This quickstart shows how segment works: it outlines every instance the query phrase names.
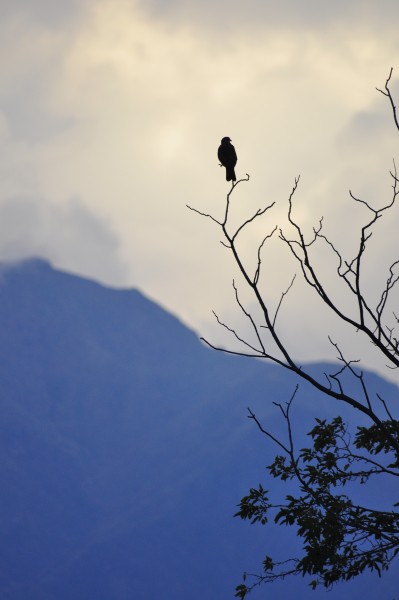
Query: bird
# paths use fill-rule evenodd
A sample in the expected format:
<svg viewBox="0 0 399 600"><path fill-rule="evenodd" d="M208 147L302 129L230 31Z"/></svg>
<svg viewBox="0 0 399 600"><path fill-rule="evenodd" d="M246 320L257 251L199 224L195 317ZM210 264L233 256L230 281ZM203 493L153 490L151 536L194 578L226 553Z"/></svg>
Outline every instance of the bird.
<svg viewBox="0 0 399 600"><path fill-rule="evenodd" d="M221 145L219 146L217 154L222 167L223 165L226 169L226 180L234 183L236 180L235 170L234 168L237 162L237 157L236 152L234 147L231 143L231 139L228 137L223 137L221 141Z"/></svg>

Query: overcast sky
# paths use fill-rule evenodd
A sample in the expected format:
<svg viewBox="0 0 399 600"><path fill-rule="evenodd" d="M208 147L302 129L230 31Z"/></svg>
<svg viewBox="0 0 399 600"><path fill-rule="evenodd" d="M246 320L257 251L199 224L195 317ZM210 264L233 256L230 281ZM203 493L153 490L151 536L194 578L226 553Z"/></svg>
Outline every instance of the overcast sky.
<svg viewBox="0 0 399 600"><path fill-rule="evenodd" d="M302 175L295 203L296 216L307 229L324 217L328 234L350 253L357 230L364 223L365 211L349 199L348 190L379 207L390 198L392 161L399 158L399 132L395 131L388 101L374 88L383 86L392 66L394 70L392 89L399 99L399 5L396 0L286 1L253 0L241 1L129 0L0 0L0 173L0 259L17 259L32 255L49 258L54 265L117 286L139 288L199 332L216 341L220 338L212 319L211 308L228 322L239 323L230 282L236 272L214 224L186 210L186 203L221 216L228 187L215 155L222 136L231 136L238 155L237 175L251 174L251 179L235 190L234 209L243 218L274 200L276 205L243 241L242 251L248 262L255 256L257 236L278 225L284 227L287 199L296 175ZM325 318L298 284L281 314L281 328L296 353L306 359L333 358L321 322ZM372 290L395 256L399 218L399 205L380 226L365 278ZM296 270L283 246L275 241L268 246L265 279L268 297L276 303ZM341 332L328 320L326 324L341 343Z"/></svg>

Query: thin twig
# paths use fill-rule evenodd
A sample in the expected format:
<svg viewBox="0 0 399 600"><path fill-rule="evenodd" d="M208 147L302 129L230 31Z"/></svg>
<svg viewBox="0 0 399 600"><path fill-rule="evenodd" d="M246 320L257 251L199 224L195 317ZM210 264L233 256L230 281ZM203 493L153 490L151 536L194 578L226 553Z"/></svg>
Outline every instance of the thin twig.
<svg viewBox="0 0 399 600"><path fill-rule="evenodd" d="M381 90L380 88L375 88L384 95L388 97L392 108L395 124L398 130L399 130L399 124L397 116L397 112L395 104L389 87L390 80L392 76L393 70L393 68L391 67L389 75L385 83L384 87L386 91Z"/></svg>

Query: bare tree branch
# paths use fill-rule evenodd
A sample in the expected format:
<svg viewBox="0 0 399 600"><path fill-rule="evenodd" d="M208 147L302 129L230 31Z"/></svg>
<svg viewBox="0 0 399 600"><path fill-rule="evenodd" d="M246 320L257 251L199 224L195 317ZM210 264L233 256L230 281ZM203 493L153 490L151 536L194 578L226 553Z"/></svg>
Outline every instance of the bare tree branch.
<svg viewBox="0 0 399 600"><path fill-rule="evenodd" d="M266 241L271 238L277 229L277 226L275 226L271 233L265 236L261 243L258 247L258 257L257 266L253 280L254 285L257 285L259 279L261 266L261 251Z"/></svg>
<svg viewBox="0 0 399 600"><path fill-rule="evenodd" d="M285 291L282 292L279 303L278 304L273 320L273 327L275 327L276 322L279 311L281 307L283 301L285 297L289 292L293 286L294 282L296 278L296 273L292 278L291 282Z"/></svg>
<svg viewBox="0 0 399 600"><path fill-rule="evenodd" d="M390 71L389 75L385 83L384 87L385 91L379 88L376 88L379 92L388 97L389 100L392 108L394 120L396 126L399 131L399 124L397 116L397 112L395 104L389 87L390 82L393 72L393 68L391 68Z"/></svg>
<svg viewBox="0 0 399 600"><path fill-rule="evenodd" d="M295 574L315 576L310 585L314 588L321 582L327 589L337 581L350 579L367 569L381 572L387 569L399 551L399 514L397 510L382 510L360 504L342 490L352 484L365 483L376 477L399 477L399 423L383 398L368 387L369 378L360 367L360 360L347 359L338 343L327 337L335 351L339 366L321 374L294 358L289 335L281 326L280 311L288 293L292 292L296 273L285 290L276 290L277 308L273 311L269 284L266 296L260 286L261 270L266 259L267 242L275 233L277 226L253 243L257 251L252 266L246 252L244 257L236 243L240 233L251 229L257 219L273 208L274 202L243 219L240 225L232 226L230 216L232 195L236 188L247 177L233 185L227 195L223 222L198 210L194 211L210 218L221 228L224 238L221 244L230 250L246 286L252 292L257 308L256 319L240 300L237 284L233 282L236 303L255 334L257 342L248 341L216 316L219 323L243 345L244 352L215 348L224 352L241 356L261 358L281 366L321 392L321 397L344 403L368 418L367 427L355 420L355 426L349 428L339 415L330 421L318 419L309 434L313 446L298 450L290 415L291 406L298 387L287 404L273 402L282 414L287 430L283 440L263 425L252 410L248 408L249 416L263 434L283 451L267 468L273 477L297 483L298 495L287 495L284 502L270 502L267 491L260 485L241 500L240 509L236 516L263 524L267 523L269 511L275 510L274 521L279 524L296 526L298 535L303 539L304 556L275 563L269 556L263 561L263 575L245 575L243 584L236 588L236 596L242 599L256 586ZM309 232L301 225L294 206L300 178L296 177L289 193L287 215L288 229L278 226L279 238L289 249L289 253L306 283L325 307L363 341L369 342L390 364L390 368L399 368L399 317L392 309L398 301L399 258L391 262L380 288L371 290L364 273L372 255L372 240L382 217L393 207L399 194L399 180L394 160L392 172L392 196L381 206L376 208L370 200L358 197L349 189L349 197L364 208L366 216L355 234L355 251L348 257L323 229L323 216ZM334 260L333 272L335 279L332 284L324 264L320 269L320 243ZM392 68L383 89L377 90L389 99L397 130L399 126L397 111L390 89ZM336 290L340 281L347 293L343 301ZM252 578L250 585L245 583L246 578ZM216 347L204 340L211 348ZM256 236L260 229L254 228Z"/></svg>

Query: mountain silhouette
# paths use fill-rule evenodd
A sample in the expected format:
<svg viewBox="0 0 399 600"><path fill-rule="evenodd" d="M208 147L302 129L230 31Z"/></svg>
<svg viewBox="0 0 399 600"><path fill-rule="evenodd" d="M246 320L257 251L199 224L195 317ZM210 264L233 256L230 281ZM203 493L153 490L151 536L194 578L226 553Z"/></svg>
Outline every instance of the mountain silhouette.
<svg viewBox="0 0 399 600"><path fill-rule="evenodd" d="M56 270L40 258L0 266L0 449L2 459L0 465L0 597L5 600L169 600L225 600L233 598L243 570L257 570L263 554L296 547L295 532L280 528L251 527L232 516L241 497L260 481L270 490L278 483L265 481L265 466L271 462L274 450L246 417L246 406L251 406L277 433L285 431L273 402L289 399L296 380L272 365L218 353L200 344L197 335L176 318L136 290L117 290ZM253 598L335 600L371 600L378 596L392 600L397 593L399 578L393 570L381 579L367 575L331 591L311 592L305 580L279 582L253 593ZM313 416L338 414L337 407L324 404L312 389L304 387L298 398L299 434L311 429ZM397 388L370 374L371 385L377 385L386 399L396 397Z"/></svg>

